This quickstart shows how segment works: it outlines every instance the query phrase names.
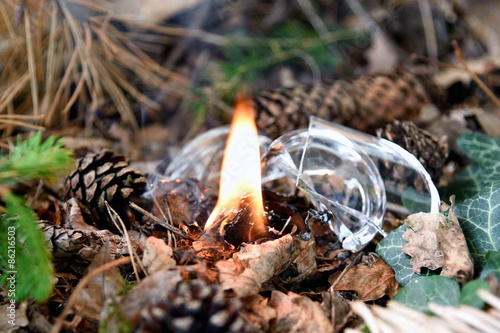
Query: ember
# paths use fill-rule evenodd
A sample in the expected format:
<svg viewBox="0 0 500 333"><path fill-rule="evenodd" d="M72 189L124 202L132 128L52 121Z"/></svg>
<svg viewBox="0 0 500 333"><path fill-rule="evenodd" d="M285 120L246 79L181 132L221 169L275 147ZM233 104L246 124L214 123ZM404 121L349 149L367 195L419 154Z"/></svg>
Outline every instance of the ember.
<svg viewBox="0 0 500 333"><path fill-rule="evenodd" d="M244 224L250 227L245 228L249 233L248 239L253 240L267 236L266 225L267 219L265 215L261 190L260 152L257 129L254 121L253 106L249 101L240 100L237 104L225 150L221 173L219 197L215 208L206 223L205 228L206 233L223 235L226 230L225 226L236 219L245 218Z"/></svg>

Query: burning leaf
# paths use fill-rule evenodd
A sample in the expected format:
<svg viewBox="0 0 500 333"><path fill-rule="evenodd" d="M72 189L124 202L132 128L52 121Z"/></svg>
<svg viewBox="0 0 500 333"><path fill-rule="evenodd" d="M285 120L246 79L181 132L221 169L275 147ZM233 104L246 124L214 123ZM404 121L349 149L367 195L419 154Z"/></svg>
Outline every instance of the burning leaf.
<svg viewBox="0 0 500 333"><path fill-rule="evenodd" d="M151 274L161 270L165 270L173 268L177 265L173 257L173 251L171 247L167 245L164 241L158 238L152 236L147 238L146 245L144 249L144 255L142 261L143 264L148 273Z"/></svg>
<svg viewBox="0 0 500 333"><path fill-rule="evenodd" d="M434 270L442 268L440 275L454 279L459 283L464 284L472 278L473 272L473 262L467 247L466 241L452 207L448 217L441 214L419 213L411 215L404 221L409 227L402 237L409 243L402 247L403 252L411 256L410 264L412 265L415 273L420 273L422 266Z"/></svg>
<svg viewBox="0 0 500 333"><path fill-rule="evenodd" d="M386 295L392 298L399 292L399 285L396 280L394 271L379 257L371 266L363 264L359 264L352 267L334 288L335 290L344 291L350 290L356 292L361 300L364 301L376 300ZM330 283L336 281L339 276L343 272L338 272L329 279Z"/></svg>
<svg viewBox="0 0 500 333"><path fill-rule="evenodd" d="M302 263L296 267L301 270L298 275L299 277L315 268L315 261L311 262L309 267L304 267L304 258L309 256L303 252L311 251L314 255L314 246L304 246L301 240L290 235L286 235L278 239L258 244L244 244L239 252L235 253L231 259L217 262L216 265L219 271L219 279L224 290L232 290L240 297L244 297L254 295L260 292L262 284L281 272L287 269L291 264L296 263L298 259Z"/></svg>
<svg viewBox="0 0 500 333"><path fill-rule="evenodd" d="M219 233L224 234L224 227L228 222L233 220L237 214L243 210L247 211L247 215L252 217L249 222L253 236L268 234L265 230L266 218L264 212L261 184L260 154L257 128L254 119L254 111L251 102L241 99L237 104L233 118L229 135L226 144L221 173L219 195L217 203L206 223L204 230L213 232L217 229Z"/></svg>
<svg viewBox="0 0 500 333"><path fill-rule="evenodd" d="M308 298L291 292L287 294L277 291L273 291L269 301L268 306L276 310L276 325L273 330L276 332L333 332L333 327L324 310L318 302L315 302Z"/></svg>

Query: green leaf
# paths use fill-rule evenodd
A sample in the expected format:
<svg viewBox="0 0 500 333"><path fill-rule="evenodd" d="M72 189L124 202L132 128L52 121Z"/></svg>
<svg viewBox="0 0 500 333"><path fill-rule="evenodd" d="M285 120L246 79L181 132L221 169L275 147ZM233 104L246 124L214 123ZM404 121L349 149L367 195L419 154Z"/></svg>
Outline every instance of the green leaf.
<svg viewBox="0 0 500 333"><path fill-rule="evenodd" d="M479 164L487 179L494 180L500 180L500 158L497 157L500 156L500 137L490 137L481 133L475 132L471 133L467 133L462 135L457 141L458 146L471 158Z"/></svg>
<svg viewBox="0 0 500 333"><path fill-rule="evenodd" d="M486 279L486 277L490 275L494 275L499 281L500 279L500 252L492 251L486 254L485 259L486 257L486 262L484 267L479 278Z"/></svg>
<svg viewBox="0 0 500 333"><path fill-rule="evenodd" d="M460 304L464 304L480 309L484 307L484 301L476 294L480 289L489 290L488 284L484 280L480 279L476 279L471 281L464 285L461 291L460 300Z"/></svg>
<svg viewBox="0 0 500 333"><path fill-rule="evenodd" d="M460 172L460 174L446 187L442 191L442 198L449 198L453 193L456 197L456 203L463 202L467 198L471 197L479 193L486 183L483 172L481 168L478 163L473 163Z"/></svg>
<svg viewBox="0 0 500 333"><path fill-rule="evenodd" d="M0 233L7 241L1 241L0 260L0 268L5 272L0 281L2 286L7 282L6 290L13 290L15 291L9 297L19 302L31 296L38 301L43 301L49 297L52 289L53 269L50 254L45 245L45 241L44 236L35 221L35 215L29 208L24 205L23 199L13 194L7 194L4 198L7 210L7 214L0 219ZM15 280L15 288L12 289L10 282Z"/></svg>
<svg viewBox="0 0 500 333"><path fill-rule="evenodd" d="M443 305L452 306L458 306L460 301L460 288L457 282L453 279L437 275L432 276L416 276L392 299L407 306L422 312L429 313L430 311L427 305L431 302Z"/></svg>
<svg viewBox="0 0 500 333"><path fill-rule="evenodd" d="M419 275L414 273L412 267L409 263L409 258L405 253L401 251L402 247L407 243L402 237L408 227L406 225L402 225L388 234L386 237L379 242L376 249L376 253L395 271L395 277L398 283L403 286L409 283L411 279Z"/></svg>
<svg viewBox="0 0 500 333"><path fill-rule="evenodd" d="M475 196L466 200L461 204L456 204L455 213L459 220L469 247L470 252L474 259L476 271L481 271L486 261L485 256L489 251L498 251L500 247L500 182L495 182L489 184Z"/></svg>

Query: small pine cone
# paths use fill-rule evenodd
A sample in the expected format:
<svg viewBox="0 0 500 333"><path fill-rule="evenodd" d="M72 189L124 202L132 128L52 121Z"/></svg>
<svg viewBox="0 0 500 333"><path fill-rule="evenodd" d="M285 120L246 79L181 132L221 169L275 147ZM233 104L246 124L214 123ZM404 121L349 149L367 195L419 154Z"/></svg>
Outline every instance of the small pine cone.
<svg viewBox="0 0 500 333"><path fill-rule="evenodd" d="M449 150L446 136L442 136L441 138L437 138L430 133L419 128L413 123L409 121L395 121L394 123L386 125L386 128L378 130L378 136L389 140L401 146L417 157L429 174L434 182L437 183L442 175L444 166L449 153Z"/></svg>
<svg viewBox="0 0 500 333"><path fill-rule="evenodd" d="M416 74L406 70L402 70L396 73L368 75L359 78L353 81L337 80L332 84L320 83L313 85L301 85L290 88L282 88L271 91L262 92L254 98L257 125L267 136L274 138L292 130L308 127L309 116L313 115L329 121L336 122L363 131L372 133L378 128L397 119L410 120L417 116L422 107L434 101L441 102L442 94L426 74Z"/></svg>
<svg viewBox="0 0 500 333"><path fill-rule="evenodd" d="M79 202L83 212L91 215L94 224L100 229L108 229L115 232L118 231L114 223L111 219L105 204L107 202L118 214L128 229L131 222L135 221L134 213L129 209L129 200L138 197L144 192L146 185L146 177L138 171L130 167L127 159L120 155L116 155L110 151L106 150L98 154L91 153L81 158L77 162L77 169L72 172L65 180L65 190L66 198L74 197Z"/></svg>
<svg viewBox="0 0 500 333"><path fill-rule="evenodd" d="M250 331L238 312L241 306L239 300L235 299L228 301L225 297L223 291L216 285L207 286L201 281L195 280L180 282L177 286L165 299L146 308L141 311L141 321L133 332L138 332L159 333L164 332L187 333L248 332Z"/></svg>

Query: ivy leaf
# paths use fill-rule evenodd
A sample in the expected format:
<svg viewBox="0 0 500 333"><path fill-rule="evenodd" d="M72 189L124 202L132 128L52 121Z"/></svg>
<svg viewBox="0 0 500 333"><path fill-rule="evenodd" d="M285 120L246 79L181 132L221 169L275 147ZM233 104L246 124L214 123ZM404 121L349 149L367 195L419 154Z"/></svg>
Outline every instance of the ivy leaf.
<svg viewBox="0 0 500 333"><path fill-rule="evenodd" d="M481 168L478 163L473 163L460 172L460 173L447 187L443 189L441 198L448 198L455 193L456 198L456 202L463 202L467 198L471 197L479 193L486 183L483 177L484 177L483 172Z"/></svg>
<svg viewBox="0 0 500 333"><path fill-rule="evenodd" d="M458 146L471 158L478 163L487 179L494 180L500 179L500 159L497 157L500 156L500 137L490 137L481 133L475 132L471 133L467 133L462 135L457 141Z"/></svg>
<svg viewBox="0 0 500 333"><path fill-rule="evenodd" d="M494 275L499 281L500 279L500 252L492 251L486 254L485 259L486 257L486 262L484 267L481 273L480 278L483 279L490 275Z"/></svg>
<svg viewBox="0 0 500 333"><path fill-rule="evenodd" d="M483 289L485 290L489 290L488 284L484 280L480 279L476 279L471 281L464 285L461 291L460 300L460 304L464 304L480 309L484 307L484 302L477 294L478 291Z"/></svg>
<svg viewBox="0 0 500 333"><path fill-rule="evenodd" d="M409 258L401 249L407 243L402 237L408 227L403 225L395 229L387 236L379 242L376 249L376 253L394 270L396 280L400 285L405 286L414 277L419 275L413 272L413 269L409 262Z"/></svg>
<svg viewBox="0 0 500 333"><path fill-rule="evenodd" d="M407 306L422 312L431 313L427 305L431 302L442 305L453 306L458 306L460 302L460 288L458 283L453 279L437 275L432 276L416 276L392 299Z"/></svg>
<svg viewBox="0 0 500 333"><path fill-rule="evenodd" d="M485 255L490 251L498 251L500 247L500 182L494 182L489 184L475 196L466 200L461 204L456 204L455 212L461 224L470 252L474 259L476 271L481 271L486 261Z"/></svg>

